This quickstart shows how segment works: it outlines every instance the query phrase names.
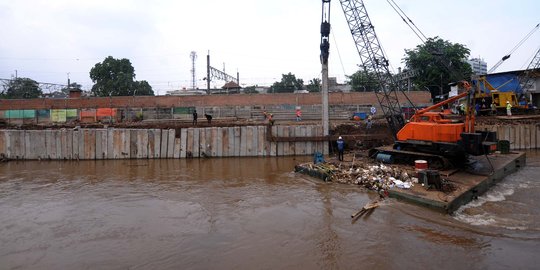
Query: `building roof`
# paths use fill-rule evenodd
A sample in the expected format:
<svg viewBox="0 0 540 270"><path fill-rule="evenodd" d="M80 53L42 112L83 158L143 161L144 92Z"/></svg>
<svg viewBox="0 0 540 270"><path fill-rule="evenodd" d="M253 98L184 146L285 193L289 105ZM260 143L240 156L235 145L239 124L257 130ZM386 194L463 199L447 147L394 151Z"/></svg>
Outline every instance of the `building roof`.
<svg viewBox="0 0 540 270"><path fill-rule="evenodd" d="M221 88L224 89L239 89L241 88L236 82L232 81L228 82Z"/></svg>

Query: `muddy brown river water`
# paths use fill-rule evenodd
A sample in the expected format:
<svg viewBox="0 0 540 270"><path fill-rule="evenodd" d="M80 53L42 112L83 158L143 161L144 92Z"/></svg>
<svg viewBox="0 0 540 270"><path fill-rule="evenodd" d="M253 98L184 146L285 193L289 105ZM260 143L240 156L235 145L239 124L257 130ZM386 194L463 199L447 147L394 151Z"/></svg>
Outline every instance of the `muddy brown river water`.
<svg viewBox="0 0 540 270"><path fill-rule="evenodd" d="M538 269L540 262L540 154L528 152L527 166L508 177L489 192L450 216L391 199L371 213L352 223L350 215L374 198L376 194L349 185L326 183L293 172L294 164L311 158L241 158L182 160L138 160L59 162L11 162L0 164L0 269Z"/></svg>

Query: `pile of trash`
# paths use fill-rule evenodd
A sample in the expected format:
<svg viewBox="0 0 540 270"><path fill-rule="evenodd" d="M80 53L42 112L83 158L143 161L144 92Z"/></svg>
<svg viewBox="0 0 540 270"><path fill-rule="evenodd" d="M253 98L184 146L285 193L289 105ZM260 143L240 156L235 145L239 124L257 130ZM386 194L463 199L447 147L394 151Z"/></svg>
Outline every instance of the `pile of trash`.
<svg viewBox="0 0 540 270"><path fill-rule="evenodd" d="M383 164L376 165L368 164L364 164L354 165L344 169L336 167L335 165L328 163L320 163L318 164L310 164L311 169L315 169L327 175L325 181L329 181L347 184L352 184L361 185L369 189L377 191L384 191L395 187L399 188L408 189L418 182L418 178L411 176L407 170L397 167L388 166Z"/></svg>

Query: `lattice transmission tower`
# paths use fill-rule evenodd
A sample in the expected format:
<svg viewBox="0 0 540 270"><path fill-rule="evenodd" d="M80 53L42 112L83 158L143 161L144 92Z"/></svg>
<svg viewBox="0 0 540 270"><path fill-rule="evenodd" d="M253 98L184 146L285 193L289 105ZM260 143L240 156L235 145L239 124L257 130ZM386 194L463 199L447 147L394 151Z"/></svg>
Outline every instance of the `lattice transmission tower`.
<svg viewBox="0 0 540 270"><path fill-rule="evenodd" d="M197 89L196 74L195 62L197 58L197 55L195 51L192 51L190 55L192 62L192 67L191 71L192 75L192 89Z"/></svg>

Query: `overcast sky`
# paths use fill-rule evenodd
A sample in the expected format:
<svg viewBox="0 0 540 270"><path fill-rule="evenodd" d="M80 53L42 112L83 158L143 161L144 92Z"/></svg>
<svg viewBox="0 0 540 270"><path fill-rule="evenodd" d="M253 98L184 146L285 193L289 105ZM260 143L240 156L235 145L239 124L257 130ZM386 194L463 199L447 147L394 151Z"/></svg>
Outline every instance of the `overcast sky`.
<svg viewBox="0 0 540 270"><path fill-rule="evenodd" d="M206 82L202 80L206 75L206 54L210 51L212 66L235 76L239 72L241 85L269 85L281 79L281 75L290 72L307 82L320 76L319 48L322 0L198 0L194 1L176 0L144 1L114 0L71 1L67 0L0 0L0 78L9 79L16 74L41 82L66 84L68 72L72 82L82 84L84 89L91 89L92 83L88 75L91 68L108 56L129 59L135 68L136 79L149 81L156 93L163 94L168 90L191 87L191 51L197 52L196 75L198 88L206 88ZM488 69L507 53L540 22L540 1L536 0L406 0L394 0L428 37L439 36L446 40L467 46L471 51L471 56L483 58L488 64ZM421 42L385 0L364 0L365 5L376 32L394 70L401 67L405 49L412 49ZM331 2L331 21L332 29L329 74L340 82L356 71L360 60L338 0ZM526 68L535 52L540 48L540 30L538 30L498 68L497 72ZM215 86L220 87L224 82L214 81Z"/></svg>

